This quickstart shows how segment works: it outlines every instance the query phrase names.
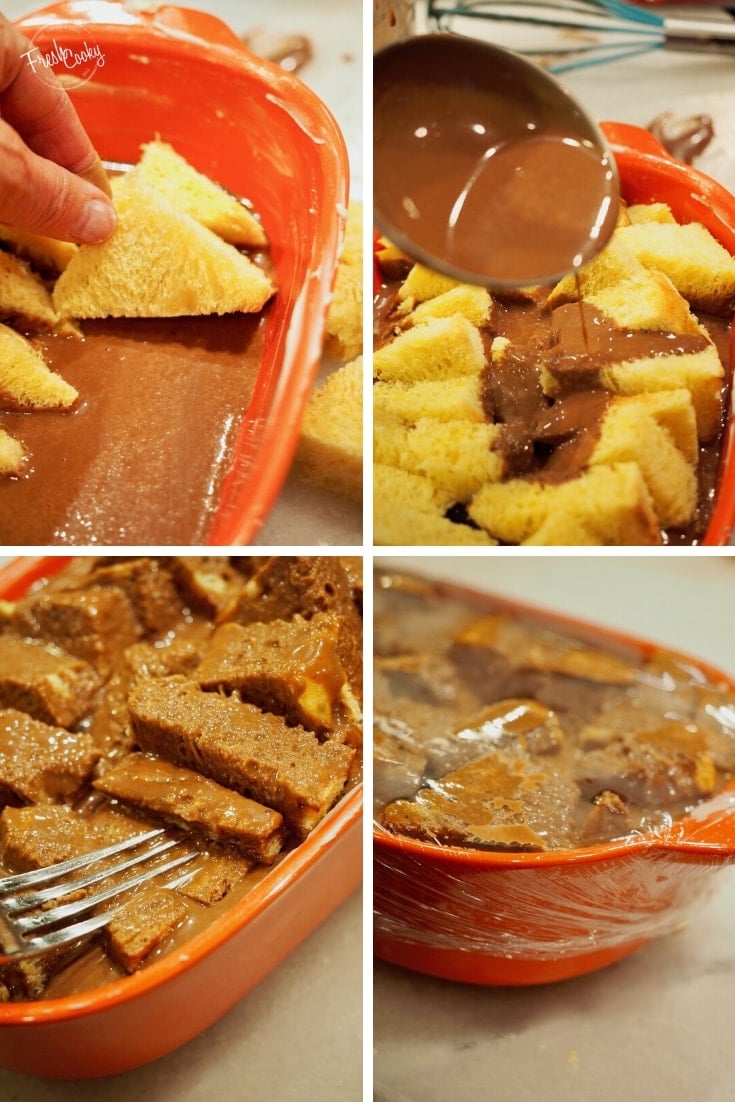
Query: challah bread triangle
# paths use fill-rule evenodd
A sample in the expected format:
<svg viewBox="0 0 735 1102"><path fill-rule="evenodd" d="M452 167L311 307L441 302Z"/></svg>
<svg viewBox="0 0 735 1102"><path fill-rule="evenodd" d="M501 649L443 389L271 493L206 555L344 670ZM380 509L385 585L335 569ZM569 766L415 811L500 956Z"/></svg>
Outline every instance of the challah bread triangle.
<svg viewBox="0 0 735 1102"><path fill-rule="evenodd" d="M58 319L51 297L42 280L29 268L27 264L12 254L0 251L0 318L18 318L32 325L40 325L53 328Z"/></svg>
<svg viewBox="0 0 735 1102"><path fill-rule="evenodd" d="M225 240L235 245L259 247L267 243L266 235L261 224L245 206L216 183L192 167L171 145L157 139L142 146L142 156L134 171L141 181L162 193L173 206L197 220Z"/></svg>
<svg viewBox="0 0 735 1102"><path fill-rule="evenodd" d="M45 275L56 276L63 270L79 248L76 244L51 238L6 225L0 225L0 241L10 245L14 253L26 259Z"/></svg>
<svg viewBox="0 0 735 1102"><path fill-rule="evenodd" d="M69 408L79 395L76 389L49 369L42 357L29 341L8 326L0 325L0 408L8 410L29 409L52 409Z"/></svg>
<svg viewBox="0 0 735 1102"><path fill-rule="evenodd" d="M132 173L115 189L118 225L112 237L101 245L83 245L59 278L53 292L53 302L60 315L75 318L132 317L165 317L259 311L274 291L268 276L244 255L188 215L175 209L157 190L141 183Z"/></svg>

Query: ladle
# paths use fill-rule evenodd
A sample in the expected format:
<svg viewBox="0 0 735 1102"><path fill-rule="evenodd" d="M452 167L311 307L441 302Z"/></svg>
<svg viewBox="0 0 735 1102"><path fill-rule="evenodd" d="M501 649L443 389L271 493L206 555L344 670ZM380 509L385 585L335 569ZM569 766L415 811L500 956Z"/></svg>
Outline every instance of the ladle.
<svg viewBox="0 0 735 1102"><path fill-rule="evenodd" d="M429 34L398 41L375 54L374 62L374 216L377 228L418 261L458 279L500 289L553 282L586 264L606 243L616 226L619 204L618 179L614 159L599 128L549 73L511 51L464 36Z"/></svg>

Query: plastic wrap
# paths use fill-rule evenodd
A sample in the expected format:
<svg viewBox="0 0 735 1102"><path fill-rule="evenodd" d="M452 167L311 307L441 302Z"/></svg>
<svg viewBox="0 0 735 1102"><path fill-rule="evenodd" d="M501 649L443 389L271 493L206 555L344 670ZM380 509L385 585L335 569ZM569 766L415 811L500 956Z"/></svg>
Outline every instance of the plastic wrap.
<svg viewBox="0 0 735 1102"><path fill-rule="evenodd" d="M376 590L374 921L376 955L431 974L477 983L536 983L589 972L688 922L717 886L717 871L735 859L735 686L725 675L686 656L664 653L651 644L444 584L387 574ZM537 789L550 799L508 813L511 799L475 790L468 806L463 783L484 778L478 763L504 757L536 763L542 774ZM530 754L530 735L512 728L526 689L560 722L562 750L542 743ZM605 751L619 743L632 747L633 763L621 776L597 780L584 752L597 752L596 738ZM626 827L619 832L603 815L598 833L596 784L622 795ZM635 758L636 749L657 742L656 768ZM512 701L498 721L490 705L507 697ZM467 805L475 816L468 827L461 824ZM562 780L555 776L554 756L562 763Z"/></svg>

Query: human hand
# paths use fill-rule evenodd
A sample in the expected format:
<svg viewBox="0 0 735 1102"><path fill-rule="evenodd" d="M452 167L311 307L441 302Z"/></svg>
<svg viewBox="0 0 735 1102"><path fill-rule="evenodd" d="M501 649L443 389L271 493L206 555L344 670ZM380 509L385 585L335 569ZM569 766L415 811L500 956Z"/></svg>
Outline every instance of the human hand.
<svg viewBox="0 0 735 1102"><path fill-rule="evenodd" d="M33 47L8 20L0 15L0 222L55 238L83 243L95 243L108 239L116 226L116 216L109 198L109 185L99 158L88 137L64 88L49 69L30 66L23 55Z"/></svg>

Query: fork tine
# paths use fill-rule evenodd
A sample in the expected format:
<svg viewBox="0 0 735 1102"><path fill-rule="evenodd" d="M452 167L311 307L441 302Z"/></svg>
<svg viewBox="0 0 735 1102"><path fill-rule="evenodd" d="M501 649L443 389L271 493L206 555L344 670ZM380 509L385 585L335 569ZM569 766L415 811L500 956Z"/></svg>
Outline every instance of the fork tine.
<svg viewBox="0 0 735 1102"><path fill-rule="evenodd" d="M157 828L147 832L94 851L45 868L33 870L0 878L0 895L21 890L60 879L72 872L87 865L93 860L102 859L125 851L163 834L165 828Z"/></svg>
<svg viewBox="0 0 735 1102"><path fill-rule="evenodd" d="M38 891L15 896L10 896L2 902L6 914L12 916L31 909L45 905L48 901L59 899L71 892L75 893L92 885L124 871L161 854L179 844L179 839L166 839L153 846L148 848L124 861L109 865L85 876L47 887ZM101 855L97 850L87 856L87 865L91 856L96 864Z"/></svg>
<svg viewBox="0 0 735 1102"><path fill-rule="evenodd" d="M189 852L162 865L155 865L131 878L126 878L104 890L72 903L62 905L26 916L21 915L12 919L15 929L22 935L43 931L58 924L95 908L123 893L192 860L196 856L196 852ZM108 912L103 916L96 916L109 921L112 912Z"/></svg>

